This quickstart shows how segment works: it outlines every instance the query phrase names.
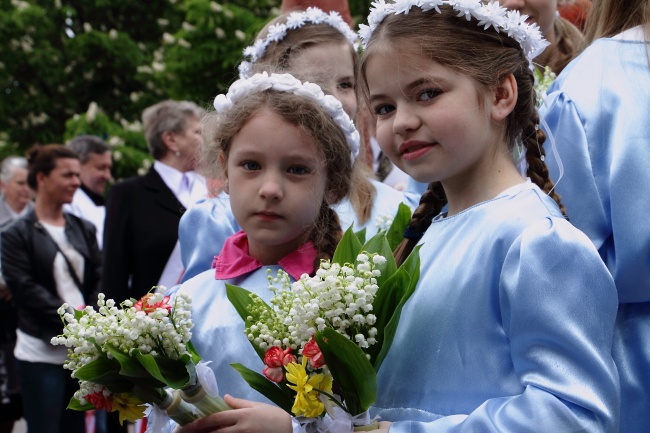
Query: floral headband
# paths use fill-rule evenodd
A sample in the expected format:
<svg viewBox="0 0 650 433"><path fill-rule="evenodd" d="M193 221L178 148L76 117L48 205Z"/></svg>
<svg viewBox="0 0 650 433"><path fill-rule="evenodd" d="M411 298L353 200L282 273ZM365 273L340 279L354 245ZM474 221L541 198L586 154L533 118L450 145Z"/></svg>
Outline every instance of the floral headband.
<svg viewBox="0 0 650 433"><path fill-rule="evenodd" d="M333 11L328 14L319 8L313 7L309 7L303 12L296 12L290 13L287 17L286 22L275 24L269 27L267 36L262 39L257 39L253 45L249 46L243 50L243 56L249 60L242 61L239 67L240 78L247 78L251 76L252 72L252 65L263 57L266 50L271 43L280 41L286 37L288 31L297 29L304 26L309 23L314 24L327 24L341 32L348 40L351 44L355 44L358 38L357 35L348 25L337 12Z"/></svg>
<svg viewBox="0 0 650 433"><path fill-rule="evenodd" d="M344 110L340 101L333 96L325 94L317 84L306 82L302 82L289 74L269 74L265 71L254 75L249 78L242 78L234 82L230 87L226 95L220 94L214 99L214 106L218 114L224 114L240 101L252 94L271 89L280 92L286 92L311 99L324 109L331 118L337 123L344 133L346 140L351 152L352 162L356 159L359 151L360 141L359 134L349 116Z"/></svg>
<svg viewBox="0 0 650 433"><path fill-rule="evenodd" d="M385 17L392 14L407 14L414 5L424 11L434 10L441 14L439 6L448 5L458 12L458 17L465 17L469 22L473 18L478 21L477 25L482 26L485 30L492 26L497 32L503 31L518 42L531 63L549 44L543 37L537 24L526 23L527 15L520 15L519 11L509 10L502 7L495 1L485 3L480 0L396 0L392 3L387 3L383 0L378 0L372 3L367 25L360 25L359 35L365 48L372 34Z"/></svg>

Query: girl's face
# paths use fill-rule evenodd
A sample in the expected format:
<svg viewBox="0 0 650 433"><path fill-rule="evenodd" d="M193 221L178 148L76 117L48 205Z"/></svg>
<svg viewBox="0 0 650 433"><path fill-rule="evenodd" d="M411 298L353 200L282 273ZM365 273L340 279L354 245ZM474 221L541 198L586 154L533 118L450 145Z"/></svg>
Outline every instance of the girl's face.
<svg viewBox="0 0 650 433"><path fill-rule="evenodd" d="M248 236L249 254L265 264L274 264L304 243L318 215L325 196L326 176L320 149L309 135L287 122L268 108L264 108L252 117L234 137L226 160L221 163L225 164L232 211L237 221Z"/></svg>
<svg viewBox="0 0 650 433"><path fill-rule="evenodd" d="M466 183L484 170L484 166L494 158L489 155L497 150L499 134L490 117L491 93L485 92L480 99L481 91L472 79L428 59L416 60L413 54L394 49L376 51L366 62L366 75L370 98L370 108L376 117L376 137L384 153L401 169L418 181L427 183L439 181L450 184L454 182Z"/></svg>
<svg viewBox="0 0 650 433"><path fill-rule="evenodd" d="M333 43L331 44L318 44L303 50L294 57L291 62L291 69L304 80L314 82L320 86L325 93L334 96L341 102L346 113L353 119L357 109L357 102L354 90L355 83L354 64L349 43Z"/></svg>
<svg viewBox="0 0 650 433"><path fill-rule="evenodd" d="M499 0L500 4L507 9L517 10L523 15L529 15L528 23L529 22L538 24L543 35L548 39L553 33L553 25L556 17L557 5L557 0Z"/></svg>

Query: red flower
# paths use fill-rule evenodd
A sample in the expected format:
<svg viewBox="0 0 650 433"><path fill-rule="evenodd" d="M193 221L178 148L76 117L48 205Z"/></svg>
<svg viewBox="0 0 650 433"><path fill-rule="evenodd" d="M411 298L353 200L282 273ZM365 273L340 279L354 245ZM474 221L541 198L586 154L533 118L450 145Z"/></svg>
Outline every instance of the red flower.
<svg viewBox="0 0 650 433"><path fill-rule="evenodd" d="M303 356L307 357L309 361L310 365L313 369L317 369L323 367L326 363L321 351L313 337L304 347L302 351Z"/></svg>
<svg viewBox="0 0 650 433"><path fill-rule="evenodd" d="M104 409L109 412L113 411L112 410L112 406L108 398L101 392L94 392L96 393L86 395L84 398L86 400L90 403L93 404L96 409Z"/></svg>
<svg viewBox="0 0 650 433"><path fill-rule="evenodd" d="M288 348L285 350L277 346L273 346L265 352L264 363L266 366L263 371L264 376L274 382L281 382L284 378L284 371L283 367L289 363L298 361L292 353L292 349Z"/></svg>
<svg viewBox="0 0 650 433"><path fill-rule="evenodd" d="M167 303L170 299L170 296L165 296L162 301L157 302L152 304L149 303L149 299L154 295L152 294L146 294L138 301L134 304L134 308L138 311L143 311L147 314L151 314L158 308L163 308L170 312L173 307Z"/></svg>

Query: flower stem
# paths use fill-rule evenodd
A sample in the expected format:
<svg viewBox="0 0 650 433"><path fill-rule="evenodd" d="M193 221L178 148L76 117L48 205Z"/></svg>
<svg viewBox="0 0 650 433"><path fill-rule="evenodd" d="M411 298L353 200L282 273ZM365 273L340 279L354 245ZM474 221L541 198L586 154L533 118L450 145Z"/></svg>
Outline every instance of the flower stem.
<svg viewBox="0 0 650 433"><path fill-rule="evenodd" d="M340 403L334 396L326 392L316 388L312 389L317 392L326 396L327 397L334 403L346 412L350 413L347 408Z"/></svg>
<svg viewBox="0 0 650 433"><path fill-rule="evenodd" d="M196 407L201 413L204 416L231 409L220 396L213 397L209 395L201 384L195 384L182 389L179 393L182 399L186 402L190 403Z"/></svg>

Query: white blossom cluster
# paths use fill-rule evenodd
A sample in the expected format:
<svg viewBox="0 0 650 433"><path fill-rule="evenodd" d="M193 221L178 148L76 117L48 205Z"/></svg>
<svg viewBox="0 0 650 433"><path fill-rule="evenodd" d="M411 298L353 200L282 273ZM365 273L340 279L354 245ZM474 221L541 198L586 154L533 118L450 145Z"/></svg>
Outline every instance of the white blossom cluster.
<svg viewBox="0 0 650 433"><path fill-rule="evenodd" d="M519 11L504 9L496 0L486 3L481 0L398 0L388 3L384 0L377 0L371 4L371 9L368 18L368 25L359 25L359 35L365 48L376 27L389 15L407 14L412 7L417 7L423 11L429 11L434 10L440 14L439 6L448 5L458 12L458 17L464 17L469 21L473 18L484 30L492 27L498 32L503 31L518 42L531 63L549 44L543 37L537 24L526 22L528 15L520 15Z"/></svg>
<svg viewBox="0 0 650 433"><path fill-rule="evenodd" d="M265 351L272 346L289 347L296 350L305 346L317 331L329 326L356 343L362 350L376 343L377 329L373 326L376 321L372 304L378 289L377 280L381 273L377 266L385 263L386 259L382 255L361 253L357 256L356 264L341 264L323 260L314 277L305 274L292 284L288 275L280 270L275 278L269 276L270 289L274 294L271 300L272 311L258 300L253 306L254 312L260 315L260 320L246 329L247 337ZM250 315L248 321L253 320Z"/></svg>
<svg viewBox="0 0 650 433"><path fill-rule="evenodd" d="M171 309L165 306L167 298L157 292L144 297L141 303L136 304L131 300L124 301L120 309L112 299L106 300L104 293L98 296L97 311L90 305L83 310L83 315L77 319L68 311L68 304L63 304L58 311L65 323L63 334L51 339L51 345L65 345L68 349L68 357L64 364L64 368L71 370L73 378L76 370L102 355L112 358L107 348L109 344L128 355L132 349L139 349L142 354L161 355L175 360L188 353L186 343L190 340L193 324L190 311L191 301L187 295L181 294L176 297Z"/></svg>
<svg viewBox="0 0 650 433"><path fill-rule="evenodd" d="M243 55L247 60L242 62L239 66L240 78L247 78L251 76L252 72L252 64L256 62L263 57L268 46L272 43L278 42L285 38L288 31L302 27L308 24L326 24L340 31L348 40L351 44L355 44L357 40L357 35L342 18L339 13L334 11L327 13L320 9L315 7L309 7L305 11L299 12L293 12L288 15L285 23L278 23L269 27L267 36L265 38L257 39L253 45L246 47L243 51Z"/></svg>
<svg viewBox="0 0 650 433"><path fill-rule="evenodd" d="M352 120L344 110L340 101L333 96L325 94L316 83L302 82L290 74L269 74L265 71L244 79L238 79L231 85L226 95L221 94L216 97L213 104L216 111L221 114L231 109L235 104L253 94L271 89L275 91L290 93L311 99L324 109L327 113L340 127L344 133L351 152L352 161L357 158L360 145L360 138Z"/></svg>

